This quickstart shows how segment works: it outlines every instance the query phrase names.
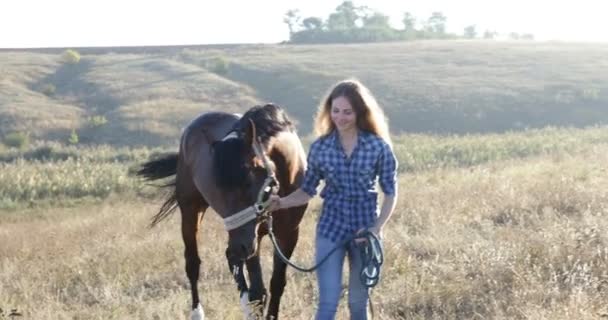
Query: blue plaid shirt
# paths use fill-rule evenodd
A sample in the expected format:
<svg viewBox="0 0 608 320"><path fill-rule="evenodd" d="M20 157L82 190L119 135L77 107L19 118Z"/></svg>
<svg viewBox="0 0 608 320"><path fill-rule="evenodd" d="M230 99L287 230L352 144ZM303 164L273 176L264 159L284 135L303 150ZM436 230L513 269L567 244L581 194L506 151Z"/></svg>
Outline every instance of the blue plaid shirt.
<svg viewBox="0 0 608 320"><path fill-rule="evenodd" d="M384 194L389 195L395 195L396 183L397 161L391 148L383 139L372 133L359 130L357 143L350 157L346 157L338 137L336 130L312 143L308 156L308 165L301 189L313 198L315 194L321 178L326 182L321 194L323 201L322 213L317 226L317 232L322 236L335 242L340 241L352 235L360 229L373 226L378 216L378 210L376 184L377 179Z"/></svg>

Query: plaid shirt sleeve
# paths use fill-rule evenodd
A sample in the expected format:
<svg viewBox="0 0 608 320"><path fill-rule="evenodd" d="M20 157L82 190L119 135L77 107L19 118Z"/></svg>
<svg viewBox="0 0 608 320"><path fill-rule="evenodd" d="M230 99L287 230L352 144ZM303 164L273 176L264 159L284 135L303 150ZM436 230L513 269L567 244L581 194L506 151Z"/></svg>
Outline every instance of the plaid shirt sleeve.
<svg viewBox="0 0 608 320"><path fill-rule="evenodd" d="M385 195L394 195L396 190L396 179L398 163L393 151L387 143L383 143L383 147L379 159L379 183L382 190Z"/></svg>
<svg viewBox="0 0 608 320"><path fill-rule="evenodd" d="M304 178L303 182L300 188L311 197L315 196L317 192L317 188L322 177L322 172L319 166L318 160L318 141L311 145L309 153L307 159L307 167Z"/></svg>

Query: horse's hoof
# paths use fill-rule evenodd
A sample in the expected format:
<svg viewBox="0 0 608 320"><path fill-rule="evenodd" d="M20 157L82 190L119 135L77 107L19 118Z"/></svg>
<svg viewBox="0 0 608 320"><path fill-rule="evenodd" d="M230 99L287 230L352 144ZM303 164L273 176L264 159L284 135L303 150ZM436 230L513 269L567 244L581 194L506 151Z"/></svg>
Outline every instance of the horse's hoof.
<svg viewBox="0 0 608 320"><path fill-rule="evenodd" d="M191 320L203 320L205 319L205 315L204 310L201 305L200 303L199 303L196 308L192 310Z"/></svg>
<svg viewBox="0 0 608 320"><path fill-rule="evenodd" d="M244 317L244 320L249 320L251 315L252 311L249 305L249 298L248 293L249 292L245 291L241 293L240 302L241 309L243 313Z"/></svg>
<svg viewBox="0 0 608 320"><path fill-rule="evenodd" d="M242 312L243 312L244 320L254 320L263 319L264 306L260 300L253 301L249 301L249 296L247 290L241 293L240 303Z"/></svg>

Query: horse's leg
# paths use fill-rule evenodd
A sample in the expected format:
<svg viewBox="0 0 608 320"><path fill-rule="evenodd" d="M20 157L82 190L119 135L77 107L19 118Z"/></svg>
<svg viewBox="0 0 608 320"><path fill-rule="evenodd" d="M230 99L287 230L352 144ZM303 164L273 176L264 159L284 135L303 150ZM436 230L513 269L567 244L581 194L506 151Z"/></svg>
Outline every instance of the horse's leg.
<svg viewBox="0 0 608 320"><path fill-rule="evenodd" d="M283 294L286 283L286 263L281 260L276 251L275 252L273 258L273 270L270 285L270 300L267 315L267 320L278 319L280 301ZM299 235L299 229L297 228L289 232L284 232L277 235L277 241L281 250L288 259L291 257L297 243Z"/></svg>
<svg viewBox="0 0 608 320"><path fill-rule="evenodd" d="M259 255L255 255L247 260L246 263L247 270L249 277L250 282L249 297L249 301L256 302L255 306L261 308L261 314L263 317L263 312L266 305L266 298L267 294L263 279L263 275Z"/></svg>
<svg viewBox="0 0 608 320"><path fill-rule="evenodd" d="M198 252L198 230L204 213L208 206L202 198L191 198L187 201L183 200L177 200L182 214L182 235L185 247L185 269L191 286L192 304L192 320L204 319L204 312L200 303L197 284L199 277L199 270L201 261Z"/></svg>
<svg viewBox="0 0 608 320"><path fill-rule="evenodd" d="M249 289L244 275L243 266L243 262L237 259L232 259L229 253L229 249L226 249L226 257L229 267L229 269L234 278L235 282L236 282L238 291L239 291L239 295L242 301L244 295L248 295L248 291ZM248 297L246 300L248 301Z"/></svg>
<svg viewBox="0 0 608 320"><path fill-rule="evenodd" d="M238 259L233 259L230 255L228 249L226 249L226 261L228 261L228 266L236 284L236 286L239 291L239 297L241 305L241 309L246 320L250 318L252 313L251 307L249 304L249 288L247 285L247 280L245 280L245 272L243 268L244 262Z"/></svg>

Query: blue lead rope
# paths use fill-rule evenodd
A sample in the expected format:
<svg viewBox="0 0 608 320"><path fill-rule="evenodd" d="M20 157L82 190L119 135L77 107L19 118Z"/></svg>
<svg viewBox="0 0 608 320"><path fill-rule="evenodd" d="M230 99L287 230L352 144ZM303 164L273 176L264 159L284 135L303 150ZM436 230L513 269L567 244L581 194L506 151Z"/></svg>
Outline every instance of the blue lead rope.
<svg viewBox="0 0 608 320"><path fill-rule="evenodd" d="M361 282L368 288L373 288L378 282L380 278L381 268L383 261L383 250L380 239L373 233L366 230L364 233L367 241L357 244L360 251L362 262L362 267L360 277Z"/></svg>
<svg viewBox="0 0 608 320"><path fill-rule="evenodd" d="M328 259L330 255L334 253L339 248L344 246L357 239L367 239L359 243L355 243L359 248L361 254L362 264L360 279L367 288L373 288L378 282L380 277L381 269L383 262L383 250L380 239L371 231L367 230L346 239L337 244L326 256L319 260L319 262L313 266L308 268L295 264L286 257L281 250L275 238L272 226L272 215L267 216L268 232L274 247L277 254L285 263L299 271L304 272L311 272L315 270Z"/></svg>

